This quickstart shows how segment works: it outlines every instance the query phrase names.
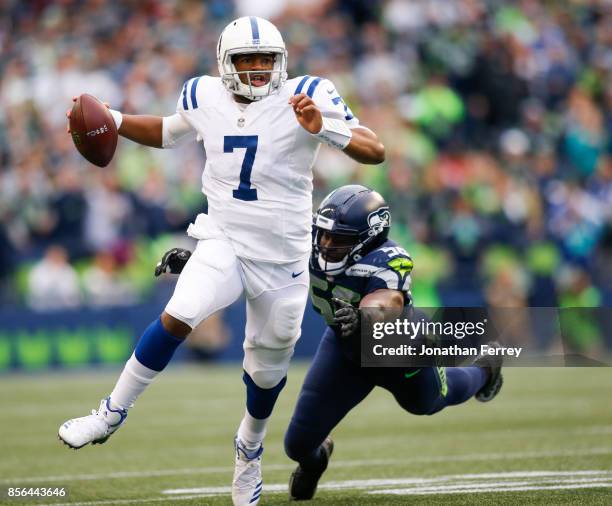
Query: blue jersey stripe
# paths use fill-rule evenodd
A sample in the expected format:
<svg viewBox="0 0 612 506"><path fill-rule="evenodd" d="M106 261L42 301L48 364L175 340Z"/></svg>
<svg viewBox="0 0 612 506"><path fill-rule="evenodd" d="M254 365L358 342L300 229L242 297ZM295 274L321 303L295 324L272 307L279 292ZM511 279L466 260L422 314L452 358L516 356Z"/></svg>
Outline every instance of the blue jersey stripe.
<svg viewBox="0 0 612 506"><path fill-rule="evenodd" d="M315 90L322 78L318 77L311 82L309 88L308 86L307 95L311 98L312 98Z"/></svg>
<svg viewBox="0 0 612 506"><path fill-rule="evenodd" d="M308 79L310 79L310 77L311 76L307 75L305 76L304 76L298 85L294 93L296 95L301 93L304 86Z"/></svg>
<svg viewBox="0 0 612 506"><path fill-rule="evenodd" d="M259 33L259 29L257 21L257 18L253 16L249 17L250 21L252 33L253 42L256 43L255 41L259 42L259 37L260 39Z"/></svg>
<svg viewBox="0 0 612 506"><path fill-rule="evenodd" d="M196 90L198 82L200 78L201 77L197 77L193 82L191 86L191 96L192 108L197 110L198 106L196 95Z"/></svg>
<svg viewBox="0 0 612 506"><path fill-rule="evenodd" d="M184 84L182 94L183 101L182 99L183 106L183 109L186 110L188 109L188 106L186 93L188 81L187 80Z"/></svg>

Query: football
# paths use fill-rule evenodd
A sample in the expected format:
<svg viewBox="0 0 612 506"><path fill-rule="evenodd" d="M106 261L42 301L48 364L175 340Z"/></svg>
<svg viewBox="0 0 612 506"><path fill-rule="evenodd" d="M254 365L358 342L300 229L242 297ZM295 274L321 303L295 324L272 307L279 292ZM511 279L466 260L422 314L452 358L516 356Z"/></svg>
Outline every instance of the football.
<svg viewBox="0 0 612 506"><path fill-rule="evenodd" d="M118 132L114 120L108 109L100 100L89 94L82 94L77 99L72 109L69 122L73 141L77 149L83 157L93 164L102 167L108 166L113 157L117 146Z"/></svg>

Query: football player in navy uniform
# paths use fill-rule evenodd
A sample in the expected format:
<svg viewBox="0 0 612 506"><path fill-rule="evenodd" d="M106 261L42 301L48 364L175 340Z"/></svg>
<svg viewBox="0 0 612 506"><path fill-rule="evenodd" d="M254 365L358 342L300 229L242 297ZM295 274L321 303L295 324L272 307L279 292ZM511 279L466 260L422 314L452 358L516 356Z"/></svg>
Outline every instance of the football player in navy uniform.
<svg viewBox="0 0 612 506"><path fill-rule="evenodd" d="M313 230L313 248L310 261L311 300L315 308L325 319L328 325L303 384L285 439L285 449L288 456L300 464L290 477L289 492L292 499L304 500L313 498L320 477L327 467L334 446L329 434L348 412L364 400L376 386L386 389L393 395L401 407L412 414L431 415L448 406L462 403L474 396L481 401L491 400L500 390L502 382L500 361L487 362L486 366L444 368L440 367L405 368L391 367L366 368L360 366L360 308L381 308L399 313L412 303L410 288L413 261L404 249L388 238L391 222L390 208L380 194L363 186L350 185L336 189L324 199L314 217Z"/></svg>
<svg viewBox="0 0 612 506"><path fill-rule="evenodd" d="M431 415L448 406L460 404L474 397L484 403L496 396L502 385L501 358L477 359L471 367L426 367L416 368L386 367L366 368L360 366L360 308L380 308L400 312L412 303L410 288L413 260L403 248L388 238L391 222L389 206L379 193L360 185L348 185L336 189L323 200L313 219L313 246L309 266L312 304L328 324L305 379L285 439L285 449L288 456L299 464L291 476L289 486L290 497L295 500L307 500L314 496L319 479L327 467L334 443L329 436L334 427L377 386L389 391L404 410L417 415ZM155 273L179 272L187 252L175 249L165 254Z"/></svg>

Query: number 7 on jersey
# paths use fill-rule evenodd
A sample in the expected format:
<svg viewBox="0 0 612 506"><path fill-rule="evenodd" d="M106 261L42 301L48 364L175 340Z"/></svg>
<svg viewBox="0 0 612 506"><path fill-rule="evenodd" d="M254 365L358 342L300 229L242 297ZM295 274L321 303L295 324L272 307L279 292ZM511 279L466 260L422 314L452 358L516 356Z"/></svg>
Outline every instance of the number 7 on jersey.
<svg viewBox="0 0 612 506"><path fill-rule="evenodd" d="M238 189L233 190L233 197L240 200L247 201L252 201L257 200L257 190L251 187L251 183L250 179L258 144L258 136L224 136L224 153L230 153L239 148L246 148L245 155L242 164L240 174L240 181Z"/></svg>

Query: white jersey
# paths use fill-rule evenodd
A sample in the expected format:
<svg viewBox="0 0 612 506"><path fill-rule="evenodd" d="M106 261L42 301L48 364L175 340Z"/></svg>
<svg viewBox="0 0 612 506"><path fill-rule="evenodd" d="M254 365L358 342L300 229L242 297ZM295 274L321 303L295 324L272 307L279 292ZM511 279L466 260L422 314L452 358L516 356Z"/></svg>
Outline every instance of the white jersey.
<svg viewBox="0 0 612 506"><path fill-rule="evenodd" d="M237 103L218 77L200 76L186 81L178 101L177 111L196 131L203 142L206 153L206 163L202 178L202 191L208 197L208 215L232 243L237 256L255 260L279 263L296 261L309 253L311 245L312 194L312 169L320 144L316 139L300 126L288 101L293 94L307 93L314 101L324 116L344 120L351 129L359 124L330 81L318 77L302 76L288 80L278 93L246 105Z"/></svg>

